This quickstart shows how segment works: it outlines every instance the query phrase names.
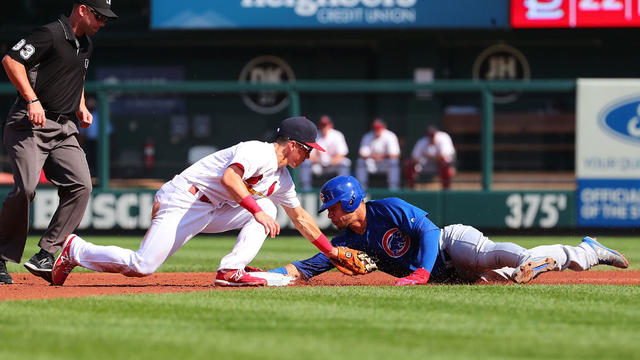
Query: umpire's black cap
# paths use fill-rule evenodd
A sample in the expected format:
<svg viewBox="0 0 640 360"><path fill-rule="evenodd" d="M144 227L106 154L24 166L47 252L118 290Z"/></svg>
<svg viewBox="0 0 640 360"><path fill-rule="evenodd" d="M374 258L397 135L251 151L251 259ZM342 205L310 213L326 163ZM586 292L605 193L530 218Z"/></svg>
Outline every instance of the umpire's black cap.
<svg viewBox="0 0 640 360"><path fill-rule="evenodd" d="M288 118L282 121L277 131L277 135L299 142L316 149L320 151L326 151L316 143L317 131L316 125L310 120L302 116Z"/></svg>
<svg viewBox="0 0 640 360"><path fill-rule="evenodd" d="M111 0L74 0L74 3L82 4L89 7L99 14L104 16L110 19L117 19L118 17L111 9Z"/></svg>

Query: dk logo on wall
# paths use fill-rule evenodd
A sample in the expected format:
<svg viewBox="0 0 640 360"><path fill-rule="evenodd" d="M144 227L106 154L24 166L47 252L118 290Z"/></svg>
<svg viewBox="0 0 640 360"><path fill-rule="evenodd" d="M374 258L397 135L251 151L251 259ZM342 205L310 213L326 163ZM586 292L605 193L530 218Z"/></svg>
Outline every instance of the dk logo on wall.
<svg viewBox="0 0 640 360"><path fill-rule="evenodd" d="M242 70L239 79L240 83L250 83L254 84L267 83L273 84L284 83L295 81L295 76L290 66L283 60L275 56L260 56L253 59L246 64ZM289 97L286 92L268 91L259 91L261 92L245 93L242 96L243 102L250 108L256 112L262 114L274 114L279 112L286 108L289 104Z"/></svg>

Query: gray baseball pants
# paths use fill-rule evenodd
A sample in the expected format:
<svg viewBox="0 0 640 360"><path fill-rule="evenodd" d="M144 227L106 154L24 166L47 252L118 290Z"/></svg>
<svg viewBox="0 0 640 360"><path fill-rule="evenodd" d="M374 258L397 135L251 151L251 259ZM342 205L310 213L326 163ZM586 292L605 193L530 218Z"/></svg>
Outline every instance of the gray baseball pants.
<svg viewBox="0 0 640 360"><path fill-rule="evenodd" d="M13 107L4 127L3 142L12 164L14 180L14 187L4 200L0 214L0 259L19 263L23 254L29 227L30 205L35 196L35 192L42 168L50 182L57 187L60 200L58 207L39 243L40 247L46 251L53 254L59 250L66 235L75 231L81 221L88 203L92 189L91 178L84 151L79 145L76 136L78 132L76 125L71 121L61 124L47 118L45 128L35 128L29 121L25 111Z"/></svg>
<svg viewBox="0 0 640 360"><path fill-rule="evenodd" d="M554 270L561 271L568 268L575 271L585 271L598 264L598 258L596 253L589 245L581 243L577 246L559 245L547 245L526 249L514 243L508 242L494 242L485 236L478 230L470 226L458 224L445 227L442 231L440 246L440 250L446 252L449 258L447 262L454 267L461 278L472 282L480 279L489 280L509 280L518 266L526 260L544 257L551 257L557 262Z"/></svg>

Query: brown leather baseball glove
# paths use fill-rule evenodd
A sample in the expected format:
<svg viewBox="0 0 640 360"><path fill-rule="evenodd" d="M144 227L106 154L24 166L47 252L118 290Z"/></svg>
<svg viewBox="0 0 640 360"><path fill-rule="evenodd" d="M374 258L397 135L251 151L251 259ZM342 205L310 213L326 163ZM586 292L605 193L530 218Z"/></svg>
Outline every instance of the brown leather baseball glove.
<svg viewBox="0 0 640 360"><path fill-rule="evenodd" d="M377 266L373 260L365 253L361 251L352 249L344 246L338 246L338 258L330 260L338 270L347 275L364 275L377 270Z"/></svg>

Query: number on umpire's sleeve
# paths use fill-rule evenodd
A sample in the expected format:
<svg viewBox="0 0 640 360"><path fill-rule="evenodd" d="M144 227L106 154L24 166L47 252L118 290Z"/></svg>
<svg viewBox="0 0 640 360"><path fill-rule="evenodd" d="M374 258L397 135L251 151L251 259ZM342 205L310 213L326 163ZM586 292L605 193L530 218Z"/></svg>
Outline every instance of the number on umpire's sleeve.
<svg viewBox="0 0 640 360"><path fill-rule="evenodd" d="M18 43L13 46L12 49L13 51L17 51L21 49L26 43L26 41L25 39L21 39Z"/></svg>
<svg viewBox="0 0 640 360"><path fill-rule="evenodd" d="M29 44L26 44L20 51L20 55L24 60L28 60L35 52L35 48L33 45Z"/></svg>

